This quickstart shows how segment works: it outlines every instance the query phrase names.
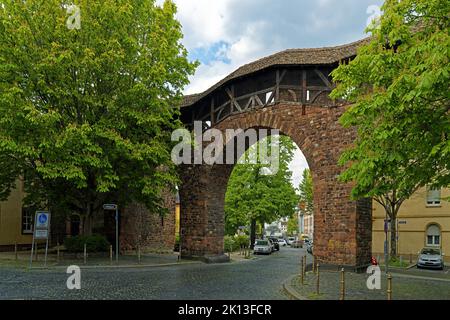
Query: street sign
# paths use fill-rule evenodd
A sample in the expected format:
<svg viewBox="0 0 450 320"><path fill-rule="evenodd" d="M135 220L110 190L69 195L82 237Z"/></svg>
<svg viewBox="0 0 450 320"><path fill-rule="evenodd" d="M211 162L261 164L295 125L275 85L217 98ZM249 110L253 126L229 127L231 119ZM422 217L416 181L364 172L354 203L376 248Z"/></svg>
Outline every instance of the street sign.
<svg viewBox="0 0 450 320"><path fill-rule="evenodd" d="M48 245L50 234L50 224L51 216L50 212L46 211L36 211L35 215L34 226L33 234L32 245L30 260L30 268L32 267L33 253L36 245L37 246L36 240L46 240L45 255L45 266L47 265L47 261Z"/></svg>
<svg viewBox="0 0 450 320"><path fill-rule="evenodd" d="M48 237L48 230L43 230L45 229L41 230L37 229L35 231L35 240L46 240Z"/></svg>
<svg viewBox="0 0 450 320"><path fill-rule="evenodd" d="M38 211L36 213L36 219L35 228L38 229L48 229L49 224L50 220L50 212Z"/></svg>
<svg viewBox="0 0 450 320"><path fill-rule="evenodd" d="M115 210L117 209L117 205L115 204L104 204L103 207L104 210Z"/></svg>

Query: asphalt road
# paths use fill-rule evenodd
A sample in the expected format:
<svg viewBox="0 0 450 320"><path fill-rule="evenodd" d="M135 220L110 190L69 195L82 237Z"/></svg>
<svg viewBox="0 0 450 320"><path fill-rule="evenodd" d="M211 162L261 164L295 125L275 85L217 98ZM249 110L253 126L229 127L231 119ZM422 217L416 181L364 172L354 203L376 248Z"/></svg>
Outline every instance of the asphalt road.
<svg viewBox="0 0 450 320"><path fill-rule="evenodd" d="M123 299L206 300L210 299L227 300L272 300L289 299L282 291L281 285L284 280L298 272L300 256L306 253L304 249L281 248L281 251L268 256L258 256L253 260L212 265L202 264L194 264L163 267L143 268L81 269L81 290L67 290L66 282L69 276L64 269L40 270L21 270L4 267L0 268L0 299Z"/></svg>

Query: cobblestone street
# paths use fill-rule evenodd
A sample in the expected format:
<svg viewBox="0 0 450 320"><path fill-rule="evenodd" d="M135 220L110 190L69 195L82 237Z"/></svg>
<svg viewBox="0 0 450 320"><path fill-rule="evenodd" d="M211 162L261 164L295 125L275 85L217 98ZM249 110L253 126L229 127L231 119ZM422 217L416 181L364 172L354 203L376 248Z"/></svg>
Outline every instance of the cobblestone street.
<svg viewBox="0 0 450 320"><path fill-rule="evenodd" d="M200 263L175 266L125 268L91 268L83 269L81 264L81 290L70 291L66 287L66 281L69 276L64 268L59 268L48 270L37 270L15 269L8 267L0 267L0 299L179 299L183 300L198 299L229 299L233 300L246 299L289 299L282 291L282 282L298 271L300 256L305 251L301 249L282 248L281 251L268 256L256 256L255 259L225 264L209 265Z"/></svg>

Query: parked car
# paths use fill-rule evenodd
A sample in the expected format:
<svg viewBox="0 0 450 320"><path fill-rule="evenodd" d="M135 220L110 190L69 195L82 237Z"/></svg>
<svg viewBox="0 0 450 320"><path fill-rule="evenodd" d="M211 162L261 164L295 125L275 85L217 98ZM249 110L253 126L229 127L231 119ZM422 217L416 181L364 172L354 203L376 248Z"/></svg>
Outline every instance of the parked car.
<svg viewBox="0 0 450 320"><path fill-rule="evenodd" d="M267 239L272 243L273 249L273 251L279 251L280 249L279 239L271 237L272 238Z"/></svg>
<svg viewBox="0 0 450 320"><path fill-rule="evenodd" d="M285 239L277 239L278 241L279 246L287 246L287 243Z"/></svg>
<svg viewBox="0 0 450 320"><path fill-rule="evenodd" d="M306 241L306 248L308 253L313 254L313 243L312 241L308 241L307 243Z"/></svg>
<svg viewBox="0 0 450 320"><path fill-rule="evenodd" d="M273 246L270 240L256 240L254 248L254 254L271 254L273 250Z"/></svg>
<svg viewBox="0 0 450 320"><path fill-rule="evenodd" d="M439 269L443 270L444 268L444 261L443 254L439 248L423 248L419 253L418 261L417 264L417 268L428 268Z"/></svg>
<svg viewBox="0 0 450 320"><path fill-rule="evenodd" d="M287 242L288 245L290 245L297 239L294 237L289 237L286 242Z"/></svg>
<svg viewBox="0 0 450 320"><path fill-rule="evenodd" d="M296 240L292 242L291 247L294 248L303 248L303 246L304 242L301 240Z"/></svg>

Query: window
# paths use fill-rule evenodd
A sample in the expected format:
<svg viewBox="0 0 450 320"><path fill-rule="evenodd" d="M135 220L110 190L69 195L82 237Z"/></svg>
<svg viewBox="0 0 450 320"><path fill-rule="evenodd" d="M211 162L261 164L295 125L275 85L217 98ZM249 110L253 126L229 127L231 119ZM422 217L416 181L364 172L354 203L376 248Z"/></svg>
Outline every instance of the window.
<svg viewBox="0 0 450 320"><path fill-rule="evenodd" d="M430 225L427 230L427 236L426 245L429 246L440 246L440 229L438 225L433 225Z"/></svg>
<svg viewBox="0 0 450 320"><path fill-rule="evenodd" d="M427 191L427 205L430 206L437 206L441 204L441 190L439 189L428 188Z"/></svg>
<svg viewBox="0 0 450 320"><path fill-rule="evenodd" d="M33 212L32 208L23 207L22 210L22 233L25 234L32 234L33 230Z"/></svg>

